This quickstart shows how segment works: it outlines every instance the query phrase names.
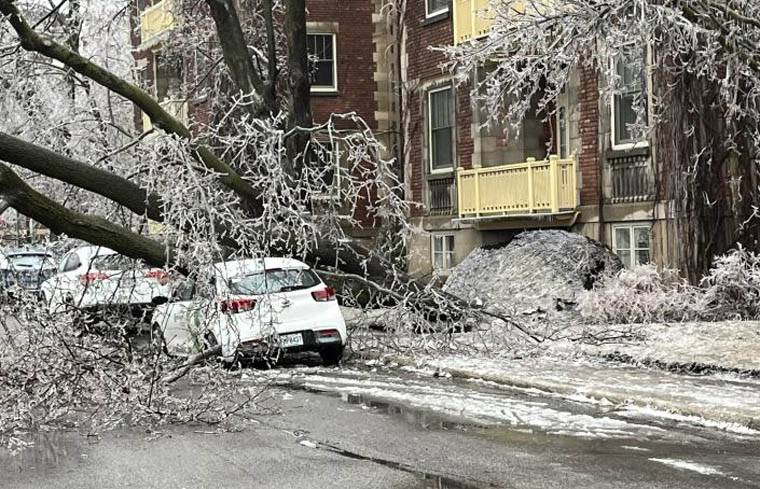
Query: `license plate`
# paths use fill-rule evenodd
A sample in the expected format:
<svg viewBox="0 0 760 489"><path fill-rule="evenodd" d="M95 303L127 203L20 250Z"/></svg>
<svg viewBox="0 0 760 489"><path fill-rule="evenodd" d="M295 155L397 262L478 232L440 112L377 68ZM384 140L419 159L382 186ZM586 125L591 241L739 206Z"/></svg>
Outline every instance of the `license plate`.
<svg viewBox="0 0 760 489"><path fill-rule="evenodd" d="M285 348L291 347L302 346L303 344L303 337L301 333L295 334L279 335L279 343L280 347Z"/></svg>

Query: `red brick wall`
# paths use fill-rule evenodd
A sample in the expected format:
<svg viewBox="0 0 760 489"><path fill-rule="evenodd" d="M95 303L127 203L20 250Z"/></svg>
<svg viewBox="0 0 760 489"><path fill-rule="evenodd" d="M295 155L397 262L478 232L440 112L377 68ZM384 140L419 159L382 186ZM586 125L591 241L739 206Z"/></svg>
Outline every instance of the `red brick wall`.
<svg viewBox="0 0 760 489"><path fill-rule="evenodd" d="M410 121L407 143L409 147L410 181L410 197L414 202L425 203L425 185L427 158L423 153L426 126L424 106L425 92L421 87L429 80L442 78L443 73L441 65L446 59L443 53L429 50L431 46L449 45L453 43L453 29L451 17L447 16L432 22L425 18L425 0L410 0L407 9L406 18L407 38L406 49L408 60L408 78L411 86L418 87L409 94L405 107ZM472 165L473 142L471 135L472 113L468 86L455 87L456 152L458 164L467 167ZM411 213L415 216L424 215L424 209L416 206Z"/></svg>
<svg viewBox="0 0 760 489"><path fill-rule="evenodd" d="M374 49L373 40L374 27L372 21L373 6L371 0L307 0L307 22L333 22L338 24L337 43L338 95L312 94L311 102L315 122L323 122L332 112L355 112L363 118L372 129L376 129L375 111L377 107L374 98L376 87L374 79L375 64L373 58Z"/></svg>
<svg viewBox="0 0 760 489"><path fill-rule="evenodd" d="M579 129L581 141L581 149L578 158L579 167L582 177L582 188L580 194L581 205L595 205L599 203L600 168L599 149L599 105L598 74L595 68L581 66L579 70L580 80L579 97L580 112Z"/></svg>

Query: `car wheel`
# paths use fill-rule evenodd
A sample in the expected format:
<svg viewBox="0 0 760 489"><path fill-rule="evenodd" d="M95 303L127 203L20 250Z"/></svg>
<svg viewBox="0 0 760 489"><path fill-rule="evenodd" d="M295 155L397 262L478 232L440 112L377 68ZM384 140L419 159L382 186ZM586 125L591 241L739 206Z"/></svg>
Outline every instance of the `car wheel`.
<svg viewBox="0 0 760 489"><path fill-rule="evenodd" d="M325 366L335 366L339 364L342 358L344 350L344 348L341 344L341 346L328 348L321 350L319 353Z"/></svg>
<svg viewBox="0 0 760 489"><path fill-rule="evenodd" d="M216 337L212 331L206 331L203 338L204 350L210 349L219 345L219 343ZM239 365L239 358L237 354L230 360L222 358L220 362L223 367L229 369L233 369Z"/></svg>

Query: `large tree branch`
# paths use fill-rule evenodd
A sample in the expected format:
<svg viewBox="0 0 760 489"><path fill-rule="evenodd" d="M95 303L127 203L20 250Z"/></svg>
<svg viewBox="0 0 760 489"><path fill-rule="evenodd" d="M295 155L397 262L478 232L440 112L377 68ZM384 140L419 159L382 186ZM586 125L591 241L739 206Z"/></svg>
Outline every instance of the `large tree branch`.
<svg viewBox="0 0 760 489"><path fill-rule="evenodd" d="M20 213L31 218L49 228L54 232L108 247L126 256L145 260L153 266L163 267L171 260L164 244L133 232L126 228L117 225L99 216L82 214L69 210L33 189L5 164L0 164L0 197Z"/></svg>
<svg viewBox="0 0 760 489"><path fill-rule="evenodd" d="M225 62L236 86L245 96L266 96L267 91L265 86L254 66L252 58L249 52L239 18L234 0L206 0L215 23ZM264 100L265 110L271 112L274 108L274 100ZM254 108L252 112L257 113L259 108Z"/></svg>
<svg viewBox="0 0 760 489"><path fill-rule="evenodd" d="M133 102L150 117L153 123L167 132L175 134L189 141L199 160L208 168L219 174L219 181L248 202L258 202L259 196L252 186L227 164L206 147L193 142L190 130L161 107L159 103L148 93L80 55L50 38L42 36L29 25L19 11L12 0L0 0L0 13L4 15L19 37L22 47L27 50L37 52L60 62L101 85Z"/></svg>
<svg viewBox="0 0 760 489"><path fill-rule="evenodd" d="M125 207L137 215L144 215L155 221L162 221L162 202L157 194L149 194L136 184L109 171L100 169L6 134L0 132L0 160L19 166L97 194L107 198Z"/></svg>

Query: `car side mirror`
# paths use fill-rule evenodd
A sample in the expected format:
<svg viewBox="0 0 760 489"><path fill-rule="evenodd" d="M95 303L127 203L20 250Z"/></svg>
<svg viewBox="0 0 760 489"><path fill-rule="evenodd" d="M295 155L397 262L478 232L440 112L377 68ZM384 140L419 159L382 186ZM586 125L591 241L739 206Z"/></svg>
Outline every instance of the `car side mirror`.
<svg viewBox="0 0 760 489"><path fill-rule="evenodd" d="M156 296L158 297L153 297L151 300L152 305L157 306L159 306L165 304L169 302L169 298L162 296Z"/></svg>

